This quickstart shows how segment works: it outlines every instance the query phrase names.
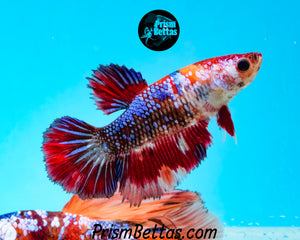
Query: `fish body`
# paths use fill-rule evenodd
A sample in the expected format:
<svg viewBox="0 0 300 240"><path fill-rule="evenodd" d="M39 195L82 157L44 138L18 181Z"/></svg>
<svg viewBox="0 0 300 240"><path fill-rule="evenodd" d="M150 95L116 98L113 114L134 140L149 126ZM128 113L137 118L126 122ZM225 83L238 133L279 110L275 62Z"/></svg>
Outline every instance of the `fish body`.
<svg viewBox="0 0 300 240"><path fill-rule="evenodd" d="M64 187L66 191L78 194L81 198L110 197L119 189L123 197L130 200L133 205L139 205L143 199L160 197L164 192L173 190L179 180L197 166L206 156L206 149L212 142L207 127L210 119L216 117L219 126L225 129L231 136L235 136L235 130L227 104L231 99L252 82L261 66L262 55L258 53L249 53L230 55L208 59L188 66L170 74L149 86L139 73L118 65L100 66L89 80L89 85L92 89L97 106L107 114L123 109L127 109L115 121L101 128L97 128L77 119L66 117L55 120L49 129L45 132L43 149L45 153L45 161L50 178Z"/></svg>
<svg viewBox="0 0 300 240"><path fill-rule="evenodd" d="M216 239L222 239L223 233L223 228L219 220L212 212L208 212L199 196L195 192L180 191L176 191L164 195L161 199L152 201L144 201L139 208L131 208L129 201L122 202L122 196L116 193L111 199L99 199L83 200L74 195L61 211L57 212L50 212L42 210L30 211L19 211L4 215L0 215L0 240L46 240L51 239L68 240L115 239L167 239L180 239L175 237L175 232L185 237L187 236L191 239L207 239L207 236L212 235ZM196 231L191 231L188 234L189 229L200 229L208 234L196 238ZM147 236L144 234L148 232Z"/></svg>
<svg viewBox="0 0 300 240"><path fill-rule="evenodd" d="M117 152L129 151L132 149L140 146L147 142L151 144L151 140L181 130L190 125L216 116L222 106L226 105L235 95L249 84L251 80L239 75L235 65L240 58L234 55L221 58L209 59L186 67L163 78L141 91L129 105L126 111L112 123L100 129L100 135L105 136L104 141L113 143L116 147L110 146ZM243 87L239 87L240 82L244 84Z"/></svg>
<svg viewBox="0 0 300 240"><path fill-rule="evenodd" d="M94 238L93 233L96 224L101 226L106 229L108 228L117 229L129 228L128 224L120 222L112 222L95 220L79 215L61 212L49 212L41 210L34 211L20 211L0 216L0 240L37 240L60 239L69 239L76 240L91 239L98 239L98 235Z"/></svg>

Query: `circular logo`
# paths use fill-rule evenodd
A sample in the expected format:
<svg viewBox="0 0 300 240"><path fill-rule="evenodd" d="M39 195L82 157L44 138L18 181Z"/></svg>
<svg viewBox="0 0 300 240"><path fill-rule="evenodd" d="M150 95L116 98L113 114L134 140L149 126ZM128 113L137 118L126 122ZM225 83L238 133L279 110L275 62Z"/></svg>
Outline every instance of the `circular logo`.
<svg viewBox="0 0 300 240"><path fill-rule="evenodd" d="M179 25L175 17L170 13L166 11L162 10L155 10L147 13L140 21L138 31L141 42L148 48L152 50L159 51L167 50L175 44L179 36Z"/></svg>

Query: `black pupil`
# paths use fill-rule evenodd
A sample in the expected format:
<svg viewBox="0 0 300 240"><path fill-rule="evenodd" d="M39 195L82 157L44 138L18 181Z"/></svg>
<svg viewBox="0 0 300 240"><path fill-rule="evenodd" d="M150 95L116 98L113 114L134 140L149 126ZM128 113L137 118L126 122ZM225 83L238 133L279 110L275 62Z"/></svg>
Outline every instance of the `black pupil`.
<svg viewBox="0 0 300 240"><path fill-rule="evenodd" d="M245 59L243 59L239 61L237 65L238 69L241 71L247 71L249 69L250 65L249 61Z"/></svg>

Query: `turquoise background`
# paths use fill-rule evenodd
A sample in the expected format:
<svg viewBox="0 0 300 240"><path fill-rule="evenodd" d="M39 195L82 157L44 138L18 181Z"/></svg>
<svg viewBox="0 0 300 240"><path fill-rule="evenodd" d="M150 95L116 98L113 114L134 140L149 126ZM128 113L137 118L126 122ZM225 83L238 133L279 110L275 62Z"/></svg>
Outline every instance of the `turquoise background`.
<svg viewBox="0 0 300 240"><path fill-rule="evenodd" d="M12 211L33 209L60 210L70 197L60 186L54 184L47 178L41 150L42 134L55 118L67 115L78 118L99 127L106 125L117 117L118 113L108 116L97 110L90 96L86 78L100 64L117 63L132 67L143 74L149 84L174 71L197 61L216 56L257 51L264 55L261 69L253 83L229 103L237 134L238 145L229 136L223 141L223 131L218 128L214 119L210 124L209 128L214 138L205 161L184 180L179 187L200 192L207 207L219 216L226 225L255 226L300 226L299 161L299 52L299 1L293 1L166 1L74 1L13 1L1 1L0 10L0 83L1 125L0 134L0 214ZM168 51L158 52L147 49L138 39L138 23L144 15L155 8L170 11L177 19L180 25L180 35L176 44Z"/></svg>

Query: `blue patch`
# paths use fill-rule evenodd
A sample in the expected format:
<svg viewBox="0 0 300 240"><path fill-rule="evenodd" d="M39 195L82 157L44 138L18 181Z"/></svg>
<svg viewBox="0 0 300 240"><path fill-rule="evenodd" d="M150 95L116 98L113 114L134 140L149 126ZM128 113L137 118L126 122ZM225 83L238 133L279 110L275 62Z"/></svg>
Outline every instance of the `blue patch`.
<svg viewBox="0 0 300 240"><path fill-rule="evenodd" d="M167 84L163 84L162 87L166 90L168 90L168 85Z"/></svg>
<svg viewBox="0 0 300 240"><path fill-rule="evenodd" d="M144 114L141 115L143 116L141 117L146 118L146 115Z"/></svg>
<svg viewBox="0 0 300 240"><path fill-rule="evenodd" d="M158 126L156 122L153 122L153 125L156 129Z"/></svg>
<svg viewBox="0 0 300 240"><path fill-rule="evenodd" d="M177 110L179 107L178 103L176 102L174 102L174 105Z"/></svg>
<svg viewBox="0 0 300 240"><path fill-rule="evenodd" d="M156 107L159 108L161 107L160 104L156 104Z"/></svg>
<svg viewBox="0 0 300 240"><path fill-rule="evenodd" d="M183 95L183 92L181 90L181 85L180 84L176 84L175 86L179 95Z"/></svg>
<svg viewBox="0 0 300 240"><path fill-rule="evenodd" d="M8 219L12 217L10 216L16 216L17 214L17 212L12 212L10 213L5 214L1 215L0 216L0 220L3 219Z"/></svg>
<svg viewBox="0 0 300 240"><path fill-rule="evenodd" d="M140 107L141 108L137 109L137 112L143 114L144 112L144 110Z"/></svg>
<svg viewBox="0 0 300 240"><path fill-rule="evenodd" d="M106 151L107 151L107 147L106 143L103 143L103 150Z"/></svg>
<svg viewBox="0 0 300 240"><path fill-rule="evenodd" d="M26 210L24 213L23 213L26 218L29 218L30 216L27 212Z"/></svg>
<svg viewBox="0 0 300 240"><path fill-rule="evenodd" d="M150 131L150 128L147 124L145 127L147 131Z"/></svg>
<svg viewBox="0 0 300 240"><path fill-rule="evenodd" d="M164 116L164 119L167 123L169 120L167 116Z"/></svg>
<svg viewBox="0 0 300 240"><path fill-rule="evenodd" d="M188 105L183 105L183 108L187 111L189 111L188 107L186 106Z"/></svg>
<svg viewBox="0 0 300 240"><path fill-rule="evenodd" d="M176 84L180 84L180 81L178 75L182 75L176 71L177 72L173 72L173 73L169 75L173 77L173 82Z"/></svg>
<svg viewBox="0 0 300 240"><path fill-rule="evenodd" d="M161 92L161 93L159 97L160 102L161 101L169 97L170 95L168 92L165 91Z"/></svg>

